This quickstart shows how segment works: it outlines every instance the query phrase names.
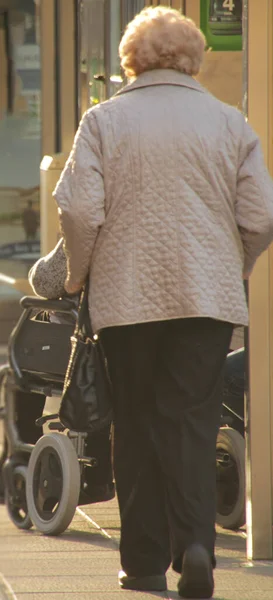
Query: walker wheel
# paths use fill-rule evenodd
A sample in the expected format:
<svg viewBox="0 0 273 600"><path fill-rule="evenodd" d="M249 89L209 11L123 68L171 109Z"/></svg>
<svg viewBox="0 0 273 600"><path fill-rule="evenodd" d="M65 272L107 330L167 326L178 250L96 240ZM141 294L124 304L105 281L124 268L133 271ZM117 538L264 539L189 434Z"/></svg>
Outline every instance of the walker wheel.
<svg viewBox="0 0 273 600"><path fill-rule="evenodd" d="M245 443L244 439L240 433L234 429L229 427L224 427L219 430L216 447L217 465L217 511L216 520L217 524L224 528L233 530L238 528L245 524Z"/></svg>
<svg viewBox="0 0 273 600"><path fill-rule="evenodd" d="M17 465L13 470L12 474L15 491L14 495L10 494L7 488L5 490L5 502L10 519L14 523L16 527L20 529L27 530L32 527L32 522L29 515L26 497L26 489L27 467L22 465Z"/></svg>
<svg viewBox="0 0 273 600"><path fill-rule="evenodd" d="M27 482L27 502L31 519L38 530L47 535L57 535L65 531L73 518L78 503L80 490L80 468L76 452L69 438L62 434L55 433L42 436L38 441L32 451L28 465Z"/></svg>

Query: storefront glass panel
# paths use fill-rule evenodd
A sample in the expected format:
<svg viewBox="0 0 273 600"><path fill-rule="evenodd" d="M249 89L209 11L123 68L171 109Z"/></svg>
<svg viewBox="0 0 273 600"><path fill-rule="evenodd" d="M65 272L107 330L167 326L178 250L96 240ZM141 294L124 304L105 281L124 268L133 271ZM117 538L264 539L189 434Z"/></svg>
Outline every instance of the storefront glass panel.
<svg viewBox="0 0 273 600"><path fill-rule="evenodd" d="M79 54L80 58L79 73L79 91L80 95L79 102L81 115L86 110L91 107L106 99L105 90L105 48L104 5L104 0L80 0L79 5L79 33L80 47Z"/></svg>
<svg viewBox="0 0 273 600"><path fill-rule="evenodd" d="M120 63L118 51L120 41L126 24L139 12L145 7L145 0L79 0L79 67L79 110L80 116L87 109L107 99L117 92L125 83L124 76L120 68Z"/></svg>
<svg viewBox="0 0 273 600"><path fill-rule="evenodd" d="M39 232L39 168L41 156L40 145L40 66L39 13L39 0L0 0L0 295L6 295L12 292L12 288L6 286L3 275L13 278L25 278L31 265L40 254Z"/></svg>

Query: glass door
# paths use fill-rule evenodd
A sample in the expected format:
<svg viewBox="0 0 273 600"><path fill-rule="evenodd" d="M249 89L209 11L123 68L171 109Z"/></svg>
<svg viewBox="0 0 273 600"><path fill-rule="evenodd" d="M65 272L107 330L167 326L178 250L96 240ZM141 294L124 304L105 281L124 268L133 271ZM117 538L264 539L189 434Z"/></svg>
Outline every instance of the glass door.
<svg viewBox="0 0 273 600"><path fill-rule="evenodd" d="M126 83L122 71L121 73L118 51L119 44L126 24L139 12L145 7L145 0L79 0L78 9L79 68L79 117L87 109L105 100L114 94Z"/></svg>
<svg viewBox="0 0 273 600"><path fill-rule="evenodd" d="M79 117L89 108L105 100L106 99L105 80L105 25L104 21L105 9L105 4L104 0L80 0L79 5L79 54Z"/></svg>
<svg viewBox="0 0 273 600"><path fill-rule="evenodd" d="M6 284L9 279L26 278L30 265L39 257L40 248L39 239L39 177L41 129L40 120L40 56L39 33L39 0L1 0L0 5L0 298L15 294L14 289Z"/></svg>

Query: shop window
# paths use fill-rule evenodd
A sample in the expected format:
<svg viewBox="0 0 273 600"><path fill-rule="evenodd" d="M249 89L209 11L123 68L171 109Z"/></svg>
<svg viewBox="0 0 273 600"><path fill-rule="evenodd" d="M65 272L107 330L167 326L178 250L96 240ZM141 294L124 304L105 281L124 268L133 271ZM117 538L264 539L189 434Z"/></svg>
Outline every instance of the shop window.
<svg viewBox="0 0 273 600"><path fill-rule="evenodd" d="M120 0L111 0L109 7L108 37L109 41L109 53L107 57L106 68L106 73L107 77L106 84L106 92L108 97L110 97L117 92L117 91L123 84L123 77L120 68L120 63L118 51L122 31L121 18L121 5Z"/></svg>
<svg viewBox="0 0 273 600"><path fill-rule="evenodd" d="M25 278L31 265L40 255L39 228L39 167L41 155L40 148L40 58L39 33L39 0L1 0L0 7L0 296L9 293L4 282L6 276L13 278Z"/></svg>
<svg viewBox="0 0 273 600"><path fill-rule="evenodd" d="M134 16L144 8L146 0L79 0L79 83L79 108L80 116L88 108L107 99L117 92L126 82L120 67L118 49L121 38L126 25Z"/></svg>
<svg viewBox="0 0 273 600"><path fill-rule="evenodd" d="M105 38L104 15L104 0L81 0L79 3L79 38L80 42L79 57L80 61L79 70L80 113L82 114L88 108L106 99L105 88Z"/></svg>
<svg viewBox="0 0 273 600"><path fill-rule="evenodd" d="M121 2L122 18L122 22L123 28L133 19L136 14L137 14L146 6L147 2L144 1L146 0L122 0Z"/></svg>

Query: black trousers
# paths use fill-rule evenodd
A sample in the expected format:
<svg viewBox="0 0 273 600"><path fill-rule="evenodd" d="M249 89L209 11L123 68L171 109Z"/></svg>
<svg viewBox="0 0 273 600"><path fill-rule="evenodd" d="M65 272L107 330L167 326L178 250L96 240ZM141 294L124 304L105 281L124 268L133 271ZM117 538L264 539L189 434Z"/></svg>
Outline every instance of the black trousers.
<svg viewBox="0 0 273 600"><path fill-rule="evenodd" d="M192 318L108 328L101 335L107 359L114 392L114 469L121 519L121 539L120 543L121 565L128 575L164 574L172 561L173 570L181 571L183 554L188 545L197 540L205 546L214 560L216 501L216 439L220 423L222 390L222 373L232 334L233 324L205 318Z"/></svg>

